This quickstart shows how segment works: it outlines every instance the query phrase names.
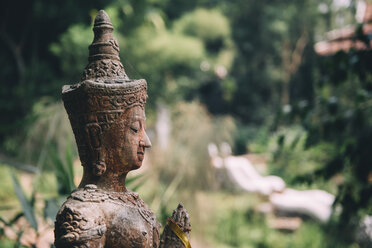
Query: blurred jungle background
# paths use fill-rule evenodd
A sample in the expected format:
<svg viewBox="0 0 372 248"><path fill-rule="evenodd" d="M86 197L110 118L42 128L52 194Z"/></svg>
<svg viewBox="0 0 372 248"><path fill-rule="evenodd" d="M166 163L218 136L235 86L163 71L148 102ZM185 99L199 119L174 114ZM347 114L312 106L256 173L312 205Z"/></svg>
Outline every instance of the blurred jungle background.
<svg viewBox="0 0 372 248"><path fill-rule="evenodd" d="M105 0L75 1L21 0L3 2L0 20L0 117L0 247L49 247L53 240L53 225L56 212L66 197L79 183L82 172L72 131L60 98L62 85L78 83L87 64L88 48L93 39L92 22L99 9L106 9L115 28L114 35L119 42L121 59L130 78L144 78L148 81L147 130L154 146L146 152L145 165L128 178L128 188L139 192L163 224L178 202L183 202L191 216L192 230L191 245L196 248L259 247L372 247L372 50L372 2L352 0Z"/></svg>

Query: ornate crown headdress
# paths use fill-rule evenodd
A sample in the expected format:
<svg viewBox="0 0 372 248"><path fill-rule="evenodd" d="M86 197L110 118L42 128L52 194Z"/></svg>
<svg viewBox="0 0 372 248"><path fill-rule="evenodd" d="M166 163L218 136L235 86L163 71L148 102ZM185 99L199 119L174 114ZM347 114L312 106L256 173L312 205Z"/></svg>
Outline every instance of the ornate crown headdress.
<svg viewBox="0 0 372 248"><path fill-rule="evenodd" d="M105 11L100 10L95 18L93 30L94 32L94 39L92 43L89 47L89 62L85 69L81 82L74 85L64 85L62 91L62 98L69 117L78 147L79 155L83 165L90 163L98 165L104 163L101 150L101 136L122 113L127 109L136 106L144 107L147 96L147 84L144 79L136 80L131 80L126 74L123 66L120 61L118 43L113 37L112 33L114 29L109 17Z"/></svg>

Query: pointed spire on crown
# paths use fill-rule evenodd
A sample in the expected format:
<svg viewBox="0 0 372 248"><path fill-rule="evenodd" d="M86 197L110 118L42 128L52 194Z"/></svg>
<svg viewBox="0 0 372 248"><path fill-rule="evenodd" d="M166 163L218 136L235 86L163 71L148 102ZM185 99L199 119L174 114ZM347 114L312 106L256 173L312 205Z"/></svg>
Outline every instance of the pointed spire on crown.
<svg viewBox="0 0 372 248"><path fill-rule="evenodd" d="M83 75L82 80L89 80L104 81L109 84L109 79L120 79L129 80L129 79L124 70L124 68L120 61L119 52L119 48L117 40L115 40L112 33L114 28L108 15L104 10L100 10L95 18L93 30L94 32L94 38L92 43L89 47L89 57L88 59L89 63L85 69Z"/></svg>
<svg viewBox="0 0 372 248"><path fill-rule="evenodd" d="M107 28L111 28L113 31L113 26L110 19L108 15L104 10L100 10L95 18L94 23L94 29L100 26L106 26Z"/></svg>

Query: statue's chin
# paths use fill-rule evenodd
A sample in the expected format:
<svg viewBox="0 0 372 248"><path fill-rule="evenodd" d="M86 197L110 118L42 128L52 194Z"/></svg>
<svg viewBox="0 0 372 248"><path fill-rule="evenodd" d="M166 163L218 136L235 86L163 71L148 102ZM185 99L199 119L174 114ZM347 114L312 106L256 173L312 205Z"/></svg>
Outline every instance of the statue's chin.
<svg viewBox="0 0 372 248"><path fill-rule="evenodd" d="M139 153L141 152L137 153L137 158L140 163L141 165L144 158L144 153ZM140 164L139 166L141 166Z"/></svg>
<svg viewBox="0 0 372 248"><path fill-rule="evenodd" d="M139 169L142 165L142 161L139 161L139 162L133 165L131 169L131 170L135 170Z"/></svg>

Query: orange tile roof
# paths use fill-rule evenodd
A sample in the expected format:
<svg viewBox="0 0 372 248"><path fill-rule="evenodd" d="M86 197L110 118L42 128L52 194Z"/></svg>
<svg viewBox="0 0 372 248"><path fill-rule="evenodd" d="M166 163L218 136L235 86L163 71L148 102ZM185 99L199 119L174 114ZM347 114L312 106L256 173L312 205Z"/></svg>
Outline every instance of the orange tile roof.
<svg viewBox="0 0 372 248"><path fill-rule="evenodd" d="M351 49L362 50L367 50L372 49L372 4L367 4L364 13L362 27L363 34L369 37L370 40L369 45L360 40L357 40L355 32L357 27L355 26L349 26L339 29L331 31L327 33L327 40L323 41L317 42L314 47L316 53L322 56L332 55L342 50L347 52Z"/></svg>

